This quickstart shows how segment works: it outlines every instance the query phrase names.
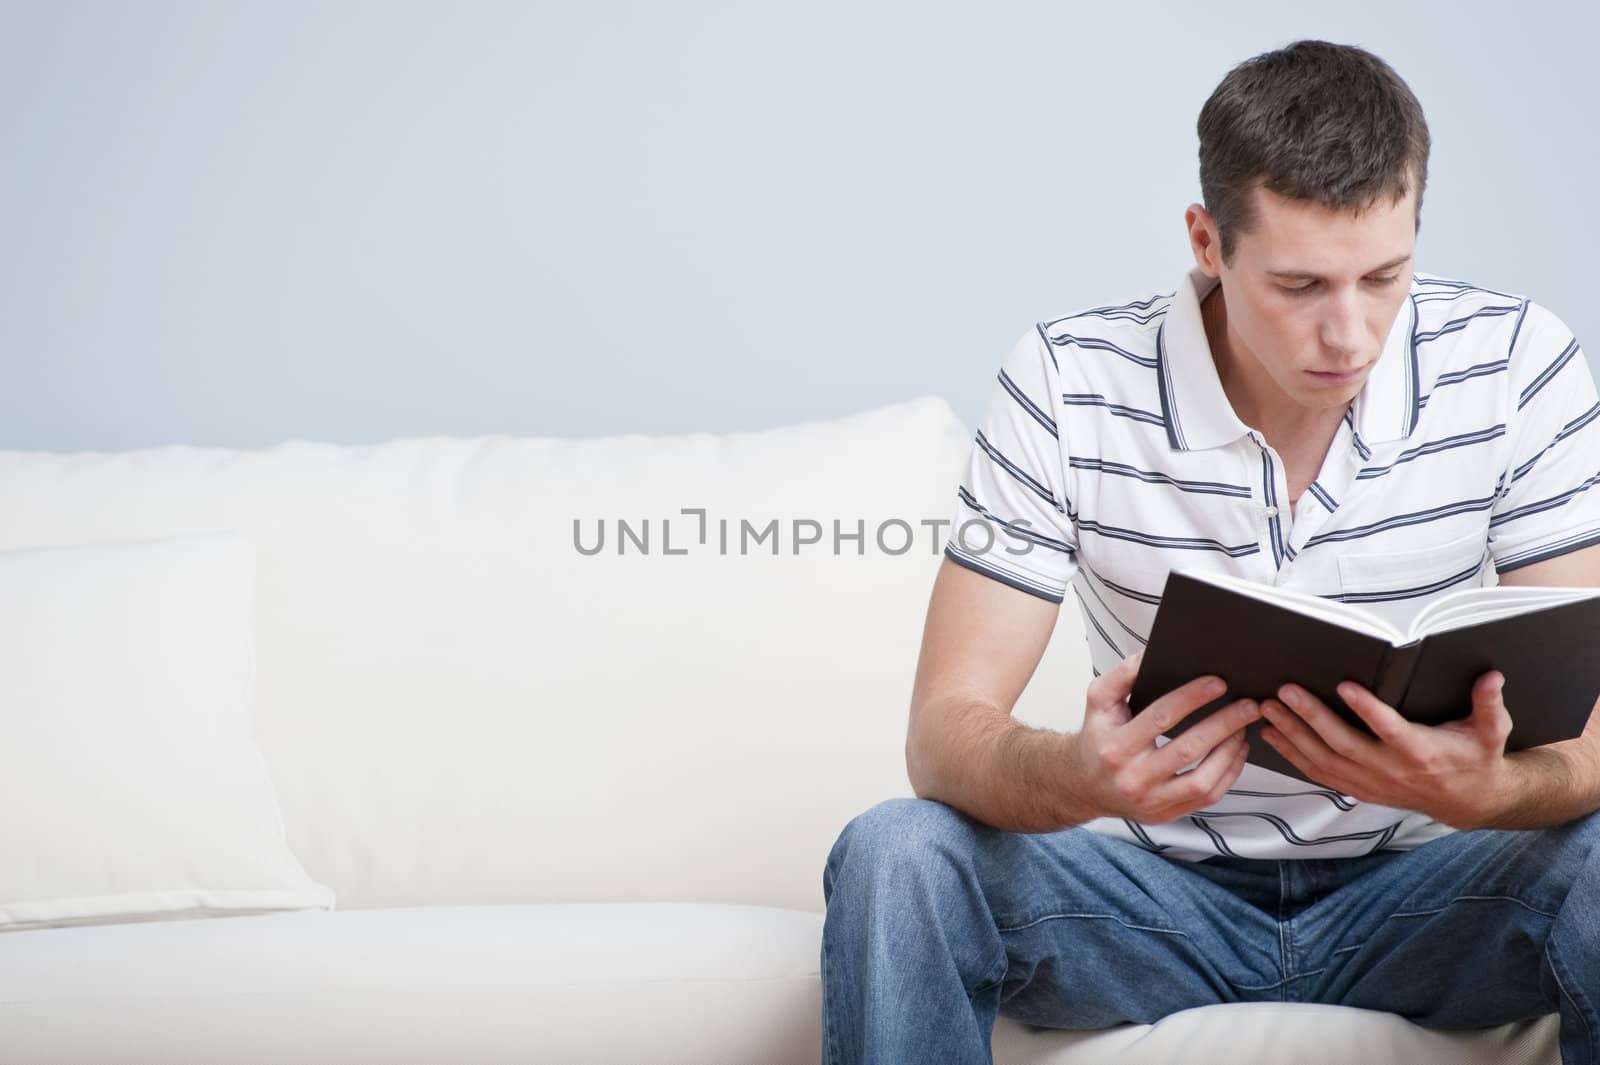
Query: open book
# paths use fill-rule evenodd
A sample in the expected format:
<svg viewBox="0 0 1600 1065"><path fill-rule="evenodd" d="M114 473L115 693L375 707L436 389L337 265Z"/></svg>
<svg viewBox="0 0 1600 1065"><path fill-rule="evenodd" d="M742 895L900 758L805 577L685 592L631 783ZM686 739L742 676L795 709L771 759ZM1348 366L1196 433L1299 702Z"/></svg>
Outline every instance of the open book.
<svg viewBox="0 0 1600 1065"><path fill-rule="evenodd" d="M1600 693L1600 588L1497 586L1471 588L1442 597L1419 611L1405 632L1359 606L1219 574L1177 570L1169 575L1128 705L1135 712L1197 676L1215 673L1229 683L1225 695L1190 714L1166 734L1173 737L1239 698L1275 698L1280 685L1291 681L1308 690L1356 729L1370 731L1337 694L1337 685L1347 679L1363 685L1409 720L1432 726L1470 714L1472 686L1481 674L1498 669L1506 678L1503 696L1514 723L1506 748L1513 751L1579 736ZM1258 736L1262 721L1248 728L1249 762L1301 779L1305 776Z"/></svg>

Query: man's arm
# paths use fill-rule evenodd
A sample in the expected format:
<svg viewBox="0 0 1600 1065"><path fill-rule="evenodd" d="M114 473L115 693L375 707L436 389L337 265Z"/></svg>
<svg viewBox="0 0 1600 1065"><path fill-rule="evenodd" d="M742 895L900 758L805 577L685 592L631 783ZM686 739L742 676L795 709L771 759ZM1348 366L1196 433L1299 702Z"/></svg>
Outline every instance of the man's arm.
<svg viewBox="0 0 1600 1065"><path fill-rule="evenodd" d="M1219 678L1201 677L1159 697L1135 717L1126 703L1137 669L1138 657L1130 657L1088 685L1082 730L1069 734L1024 726L1010 712L1041 658L1054 627L1060 606L959 565L945 558L932 593L914 687L906 747L908 774L917 797L941 801L993 827L1020 832L1051 832L1103 816L1121 816L1155 825L1217 802L1245 766L1244 727L1260 717L1258 704L1241 699L1158 748L1154 738L1226 690Z"/></svg>
<svg viewBox="0 0 1600 1065"><path fill-rule="evenodd" d="M1501 809L1487 818L1484 828L1533 828L1562 824L1600 808L1600 703L1598 699L1583 733L1578 738L1510 754L1506 758L1513 766L1512 787L1500 801ZM1500 576L1500 584L1532 586L1600 587L1600 545L1596 545L1512 570Z"/></svg>
<svg viewBox="0 0 1600 1065"><path fill-rule="evenodd" d="M1600 495L1586 489L1593 476L1600 399L1591 367L1571 329L1548 309L1532 301L1525 303L1519 328L1513 331L1507 354L1511 379L1505 420L1510 443L1504 483L1489 517L1489 543L1502 585L1600 587L1600 549L1591 534L1600 515ZM1485 827L1530 828L1561 824L1600 808L1600 704L1598 700L1581 737L1506 756L1510 786L1486 819ZM1590 545L1531 563L1563 542Z"/></svg>
<svg viewBox="0 0 1600 1065"><path fill-rule="evenodd" d="M1040 661L1054 627L1061 605L1014 589L944 558L930 599L914 686L906 746L908 776L916 796L944 802L987 824L1010 831L1052 831L1093 818L1062 790L1060 766L1066 763L1070 735L1024 726L1011 716L1011 710Z"/></svg>

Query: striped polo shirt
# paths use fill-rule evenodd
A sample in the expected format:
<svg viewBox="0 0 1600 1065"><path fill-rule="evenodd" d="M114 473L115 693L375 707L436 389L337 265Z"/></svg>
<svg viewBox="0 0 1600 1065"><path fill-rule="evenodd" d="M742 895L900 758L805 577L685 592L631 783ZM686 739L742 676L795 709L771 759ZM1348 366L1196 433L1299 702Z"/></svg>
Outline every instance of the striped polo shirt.
<svg viewBox="0 0 1600 1065"><path fill-rule="evenodd" d="M1415 613L1444 594L1496 581L1494 575L1600 542L1600 409L1593 375L1571 331L1548 309L1521 296L1418 273L1363 388L1346 410L1319 473L1291 511L1283 460L1259 432L1238 419L1222 387L1202 323L1200 303L1218 282L1195 269L1172 290L1037 323L1004 356L960 486L944 554L957 563L1040 598L1061 603L1070 585L1078 600L1096 676L1145 646L1167 575L1173 569L1202 569L1362 605L1404 630ZM1327 858L1411 847L1454 830L1418 812L1367 803L1249 764L1222 801L1164 825L1106 817L1085 826L1173 857Z"/></svg>

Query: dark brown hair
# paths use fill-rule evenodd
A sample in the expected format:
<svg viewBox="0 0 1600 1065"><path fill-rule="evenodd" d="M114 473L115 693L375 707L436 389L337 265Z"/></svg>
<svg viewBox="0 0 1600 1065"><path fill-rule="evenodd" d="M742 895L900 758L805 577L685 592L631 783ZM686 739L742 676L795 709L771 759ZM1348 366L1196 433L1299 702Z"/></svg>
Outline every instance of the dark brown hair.
<svg viewBox="0 0 1600 1065"><path fill-rule="evenodd" d="M1363 210L1385 196L1397 203L1415 182L1418 225L1431 141L1421 105L1406 83L1382 59L1358 47L1305 39L1245 61L1231 70L1208 98L1198 117L1200 179L1204 203L1219 228L1223 260L1231 258L1237 238L1254 227L1252 189L1258 185L1287 198L1311 201L1333 209Z"/></svg>

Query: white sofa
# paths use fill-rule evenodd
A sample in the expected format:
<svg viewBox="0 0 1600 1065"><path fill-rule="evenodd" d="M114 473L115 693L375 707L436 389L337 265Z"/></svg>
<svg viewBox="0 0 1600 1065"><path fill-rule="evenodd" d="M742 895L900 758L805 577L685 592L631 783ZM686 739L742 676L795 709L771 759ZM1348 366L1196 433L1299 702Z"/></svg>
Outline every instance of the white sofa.
<svg viewBox="0 0 1600 1065"><path fill-rule="evenodd" d="M129 541L231 528L258 549L252 718L294 857L337 897L334 908L0 931L0 1063L145 1063L802 1063L819 1061L821 874L829 848L848 819L886 797L910 794L902 759L909 690L939 543L921 520L947 519L971 436L943 400L925 398L837 420L742 434L559 440L511 437L415 438L362 447L295 442L253 451L172 446L119 453L0 452L0 550ZM1096 1034L1032 1029L1002 1017L993 1042L1000 1063L1556 1063L1555 1017L1476 1033L1433 1033L1388 1015L1301 1004L1212 1007ZM1046 659L1016 712L1023 721L1071 729L1089 673L1079 612L1069 599ZM740 521L759 531L776 518L778 542L739 552ZM619 554L619 518L650 539ZM834 551L832 521L865 536Z"/></svg>

